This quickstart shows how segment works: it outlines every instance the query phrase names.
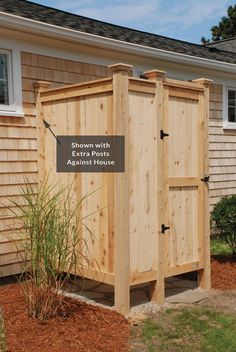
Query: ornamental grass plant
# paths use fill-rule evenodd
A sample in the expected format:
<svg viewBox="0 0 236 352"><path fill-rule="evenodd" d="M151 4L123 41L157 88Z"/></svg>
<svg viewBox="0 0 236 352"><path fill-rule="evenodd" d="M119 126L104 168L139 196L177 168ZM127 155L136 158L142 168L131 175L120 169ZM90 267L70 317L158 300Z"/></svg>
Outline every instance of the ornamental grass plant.
<svg viewBox="0 0 236 352"><path fill-rule="evenodd" d="M5 352L7 351L6 346L5 332L5 328L4 321L1 309L0 310L0 350L1 352Z"/></svg>
<svg viewBox="0 0 236 352"><path fill-rule="evenodd" d="M23 237L21 252L24 252L24 266L22 270L22 287L26 302L28 313L32 317L40 319L49 319L54 316L59 315L67 316L68 310L67 301L63 293L63 286L66 280L70 280L72 274L80 274L78 267L88 266L89 262L89 255L83 254L88 252L86 243L82 236L82 231L87 231L91 237L92 235L81 216L81 208L84 201L88 195L84 197L75 206L73 200L72 187L66 188L55 185L49 185L46 178L41 184L36 187L28 182L22 190L22 195L24 200L23 205L13 202L18 216L23 224L23 229L22 233Z"/></svg>

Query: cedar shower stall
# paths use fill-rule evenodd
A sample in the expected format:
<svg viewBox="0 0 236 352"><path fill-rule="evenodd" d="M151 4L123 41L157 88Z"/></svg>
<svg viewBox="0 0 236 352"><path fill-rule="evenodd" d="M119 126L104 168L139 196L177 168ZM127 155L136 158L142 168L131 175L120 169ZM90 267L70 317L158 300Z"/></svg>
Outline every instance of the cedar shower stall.
<svg viewBox="0 0 236 352"><path fill-rule="evenodd" d="M38 82L35 86L37 92L39 179L48 173L50 182L60 181L65 185L73 183L74 201L78 201L86 194L96 190L93 194L85 199L82 210L84 215L93 213L88 219L88 226L93 234L93 238L85 237L91 261L89 266L81 265L80 271L84 277L113 285L115 293L115 310L125 314L130 310L130 287L142 283L150 283L151 300L158 303L164 303L164 278L192 271L198 271L199 287L210 289L210 256L209 233L208 184L208 134L209 86L211 81L206 79L198 79L191 82L173 80L165 78L165 72L156 70L145 72L146 79L132 78L132 66L123 64L110 65L111 77L90 82L51 89L47 82ZM124 136L125 142L125 172L109 173L56 173L56 141L45 127L43 121L47 121L56 135L89 136L97 135Z"/></svg>

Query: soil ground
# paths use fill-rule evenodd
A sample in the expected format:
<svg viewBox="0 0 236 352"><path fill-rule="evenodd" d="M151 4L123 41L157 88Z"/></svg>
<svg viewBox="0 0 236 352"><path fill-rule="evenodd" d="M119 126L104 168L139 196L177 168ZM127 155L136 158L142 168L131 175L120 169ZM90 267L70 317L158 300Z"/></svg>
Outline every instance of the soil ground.
<svg viewBox="0 0 236 352"><path fill-rule="evenodd" d="M65 318L60 317L51 319L47 321L40 321L29 317L26 312L24 301L19 284L12 284L0 288L0 300L4 315L8 352L70 352L125 352L129 351L129 344L130 326L126 319L122 316L111 310L89 305L85 303L76 301L73 302L73 312L69 317Z"/></svg>
<svg viewBox="0 0 236 352"><path fill-rule="evenodd" d="M218 255L212 257L211 264L211 270L212 288L218 291L199 303L200 305L205 306L227 313L236 314L236 258L232 256L226 256Z"/></svg>
<svg viewBox="0 0 236 352"><path fill-rule="evenodd" d="M212 287L213 289L224 290L236 289L236 257L234 256L226 256L218 255L216 256L212 256L211 267L211 271Z"/></svg>
<svg viewBox="0 0 236 352"><path fill-rule="evenodd" d="M205 299L198 303L199 306L203 306L214 309L215 310L220 311L226 314L235 314L236 316L236 290L229 290L225 291L221 291L214 294Z"/></svg>
<svg viewBox="0 0 236 352"><path fill-rule="evenodd" d="M130 351L129 337L130 333L130 326L127 320L122 316L111 310L89 305L85 303L76 301L73 305L73 312L69 317L65 318L60 317L52 319L48 321L39 321L29 317L26 312L24 300L21 294L20 286L17 284L9 284L0 287L0 304L3 309L6 329L8 352L48 352L126 352ZM199 304L219 310L236 314L236 263L235 258L216 256L212 258L212 288L218 291L213 292L212 296L201 302ZM138 346L133 340L132 343L133 347L136 346L134 352L139 351ZM139 350L144 351L144 346Z"/></svg>

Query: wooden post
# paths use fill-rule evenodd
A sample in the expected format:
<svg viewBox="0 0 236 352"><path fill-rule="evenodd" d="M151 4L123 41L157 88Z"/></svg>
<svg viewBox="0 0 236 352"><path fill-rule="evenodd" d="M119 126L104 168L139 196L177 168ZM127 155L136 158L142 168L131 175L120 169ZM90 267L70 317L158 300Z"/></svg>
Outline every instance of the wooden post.
<svg viewBox="0 0 236 352"><path fill-rule="evenodd" d="M128 113L129 109L128 104L128 78L129 74L132 70L132 66L124 64L117 64L109 66L109 68L113 75L113 115L114 135L125 135L125 173L116 173L114 179L114 202L115 206L114 219L114 231L115 235L114 242L114 271L115 293L115 309L123 314L128 314L130 309L130 241L129 198L130 194L129 175L129 151L128 128Z"/></svg>
<svg viewBox="0 0 236 352"><path fill-rule="evenodd" d="M157 270L157 276L156 281L152 282L151 289L151 300L156 303L160 304L164 304L165 298L164 266L163 259L164 261L164 255L163 251L164 245L163 240L163 236L160 232L161 226L162 221L163 223L163 144L159 137L163 124L163 86L162 84L166 71L152 70L143 73L150 80L156 81L156 89L155 100L156 108L157 130L157 141L156 145L157 149L156 151L157 155L156 165L157 177L156 181L157 183L156 191L157 205L157 232L156 247L157 258L156 262Z"/></svg>
<svg viewBox="0 0 236 352"><path fill-rule="evenodd" d="M203 252L204 268L198 271L198 283L201 288L208 290L211 288L211 267L210 244L210 236L209 203L209 186L208 182L204 182L203 187L204 187L203 196L203 219L204 223L203 227L203 237L204 235L203 244ZM207 79L201 78L191 81L194 83L200 84L204 86L204 106L203 110L204 116L204 146L203 169L203 175L209 175L209 113L209 86L214 81Z"/></svg>
<svg viewBox="0 0 236 352"><path fill-rule="evenodd" d="M45 143L46 129L43 123L43 116L42 105L40 99L40 93L44 90L48 88L51 84L50 82L43 81L39 81L34 83L33 84L33 88L35 89L36 95L36 114L37 136L38 166L38 178L39 184L43 180L46 174L45 165Z"/></svg>

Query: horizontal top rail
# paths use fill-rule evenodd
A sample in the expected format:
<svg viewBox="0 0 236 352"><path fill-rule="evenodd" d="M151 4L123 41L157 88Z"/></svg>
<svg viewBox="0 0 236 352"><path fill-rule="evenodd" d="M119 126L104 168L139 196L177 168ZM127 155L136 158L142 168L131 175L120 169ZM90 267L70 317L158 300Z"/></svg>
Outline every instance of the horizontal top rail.
<svg viewBox="0 0 236 352"><path fill-rule="evenodd" d="M106 78L87 82L59 87L47 89L40 92L40 100L42 103L51 101L68 99L69 98L84 96L89 95L103 93L108 92L113 90L112 83L112 78L108 77L110 78Z"/></svg>
<svg viewBox="0 0 236 352"><path fill-rule="evenodd" d="M113 81L112 77L109 77L92 81L52 88L42 90L40 93L40 100L42 103L46 102L55 101L84 96L109 92L113 92ZM129 77L129 91L133 91L143 93L151 94L155 94L156 90L156 82L149 80L138 78L133 77ZM163 85L173 88L186 89L192 91L201 92L205 91L203 85L196 83L183 81L173 80L175 79L163 78Z"/></svg>
<svg viewBox="0 0 236 352"><path fill-rule="evenodd" d="M141 83L148 85L146 86L151 86L155 87L156 83L155 81L148 80L144 78L130 77L129 76L129 81L134 83L137 82L143 82Z"/></svg>
<svg viewBox="0 0 236 352"><path fill-rule="evenodd" d="M129 90L132 91L141 92L146 93L155 94L156 84L156 82L150 81L145 79L141 79L137 78L129 77Z"/></svg>
<svg viewBox="0 0 236 352"><path fill-rule="evenodd" d="M190 82L184 81L180 81L172 79L164 79L163 81L163 85L166 86L174 87L179 88L192 90L202 92L204 91L204 87L202 85Z"/></svg>

